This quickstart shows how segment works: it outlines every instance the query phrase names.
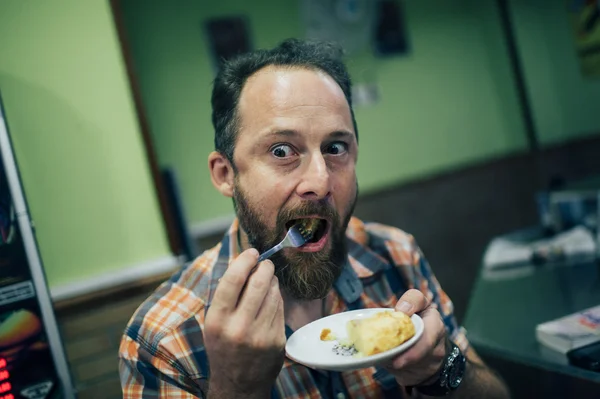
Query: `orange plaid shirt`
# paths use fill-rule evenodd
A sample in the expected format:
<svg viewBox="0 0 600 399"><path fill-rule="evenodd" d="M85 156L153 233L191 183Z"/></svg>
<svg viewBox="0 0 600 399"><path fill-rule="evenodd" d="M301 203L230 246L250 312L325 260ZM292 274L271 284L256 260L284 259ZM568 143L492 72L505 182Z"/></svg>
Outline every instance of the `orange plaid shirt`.
<svg viewBox="0 0 600 399"><path fill-rule="evenodd" d="M238 223L236 219L220 244L205 252L192 263L175 274L158 288L137 310L126 327L120 346L119 366L124 399L160 398L206 398L210 370L203 342L202 332L206 312L210 305L217 283L229 264L240 253L237 238ZM464 352L468 345L464 331L456 322L451 301L441 288L423 255L412 237L398 229L374 223L365 223L352 217L347 230L348 246L348 262L329 294L332 314L358 308L394 307L398 299L408 288L420 289L438 308L451 338ZM374 367L339 373L312 370L286 358L281 371L272 389L272 398L283 399L328 398L374 398L403 397L403 391L388 372ZM288 328L288 336L293 332Z"/></svg>

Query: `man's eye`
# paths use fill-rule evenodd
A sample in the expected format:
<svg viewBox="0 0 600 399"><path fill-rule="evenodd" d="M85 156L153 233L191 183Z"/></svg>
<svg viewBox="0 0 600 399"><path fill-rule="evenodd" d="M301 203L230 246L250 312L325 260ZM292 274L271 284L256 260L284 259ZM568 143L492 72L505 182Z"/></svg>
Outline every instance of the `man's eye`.
<svg viewBox="0 0 600 399"><path fill-rule="evenodd" d="M272 154L276 157L281 158L289 157L289 156L293 155L294 151L293 150L289 145L282 144L276 146L271 149Z"/></svg>
<svg viewBox="0 0 600 399"><path fill-rule="evenodd" d="M347 152L348 148L347 144L342 142L331 143L327 148L327 153L334 155L338 155Z"/></svg>

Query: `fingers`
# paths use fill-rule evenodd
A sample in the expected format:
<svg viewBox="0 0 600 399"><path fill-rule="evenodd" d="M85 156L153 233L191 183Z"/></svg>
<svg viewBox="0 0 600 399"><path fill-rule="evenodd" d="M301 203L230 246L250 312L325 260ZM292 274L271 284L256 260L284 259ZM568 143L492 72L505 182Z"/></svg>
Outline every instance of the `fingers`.
<svg viewBox="0 0 600 399"><path fill-rule="evenodd" d="M272 323L272 327L276 337L280 337L281 341L280 344L285 347L286 338L286 334L284 314L284 304L283 300L279 300L278 307L275 316Z"/></svg>
<svg viewBox="0 0 600 399"><path fill-rule="evenodd" d="M426 309L429 305L429 301L424 295L421 291L414 289L410 289L404 293L397 303L395 308L397 311L401 311L405 313L409 316L422 311Z"/></svg>
<svg viewBox="0 0 600 399"><path fill-rule="evenodd" d="M279 300L278 308L272 323L273 327L277 329L278 334L281 335L285 336L285 329L284 308L284 303L282 299L280 302Z"/></svg>
<svg viewBox="0 0 600 399"><path fill-rule="evenodd" d="M256 318L256 325L264 329L269 330L271 329L277 313L279 309L279 305L282 300L279 288L279 283L277 277L273 275L270 288L263 301L260 309Z"/></svg>
<svg viewBox="0 0 600 399"><path fill-rule="evenodd" d="M220 281L216 290L211 306L212 308L216 308L221 311L232 312L235 310L242 291L245 285L251 270L257 263L259 254L257 250L252 248L241 253L231 264L227 269Z"/></svg>
<svg viewBox="0 0 600 399"><path fill-rule="evenodd" d="M257 315L271 288L274 275L274 264L269 260L261 262L261 263L250 277L238 305L237 311L239 314L244 315L247 320L252 320L256 319Z"/></svg>
<svg viewBox="0 0 600 399"><path fill-rule="evenodd" d="M446 355L445 341L446 335L446 329L437 309L429 308L421 314L424 325L424 329L423 334L419 340L408 350L393 360L392 367L395 369L400 369L412 364L418 363L423 359L430 357L437 360L432 366L432 373L436 371Z"/></svg>

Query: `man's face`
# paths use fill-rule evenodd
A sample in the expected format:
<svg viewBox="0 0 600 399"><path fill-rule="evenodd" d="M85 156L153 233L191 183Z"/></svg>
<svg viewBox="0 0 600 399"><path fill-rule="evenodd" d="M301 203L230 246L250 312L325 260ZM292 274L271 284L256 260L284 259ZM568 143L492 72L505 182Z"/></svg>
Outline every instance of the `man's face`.
<svg viewBox="0 0 600 399"><path fill-rule="evenodd" d="M341 88L327 74L312 70L269 67L258 72L249 78L241 94L238 109L240 125L234 153L234 161L237 171L234 182L234 202L242 230L247 234L249 243L261 253L280 242L291 225L303 218L319 218L320 222L313 239L303 247L286 249L271 257L283 289L297 299L306 300L321 298L325 296L340 273L347 256L345 231L356 201L357 185L355 170L358 149L349 107Z"/></svg>

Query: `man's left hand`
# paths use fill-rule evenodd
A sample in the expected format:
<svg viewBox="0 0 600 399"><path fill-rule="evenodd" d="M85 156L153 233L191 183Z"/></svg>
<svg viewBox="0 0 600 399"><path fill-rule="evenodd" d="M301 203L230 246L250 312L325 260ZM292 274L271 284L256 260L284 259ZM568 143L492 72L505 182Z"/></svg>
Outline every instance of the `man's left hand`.
<svg viewBox="0 0 600 399"><path fill-rule="evenodd" d="M419 340L409 349L394 359L387 369L394 375L401 386L427 385L436 381L446 355L446 329L440 314L422 292L415 289L411 289L404 293L397 303L395 309L403 312L410 316L417 312L424 322L424 331Z"/></svg>

